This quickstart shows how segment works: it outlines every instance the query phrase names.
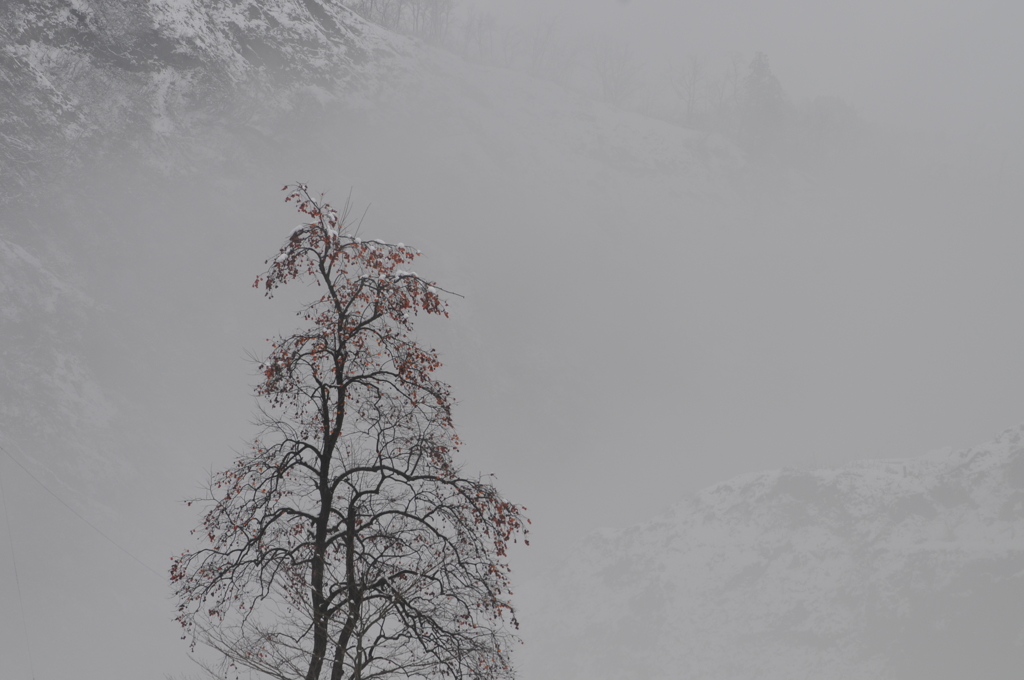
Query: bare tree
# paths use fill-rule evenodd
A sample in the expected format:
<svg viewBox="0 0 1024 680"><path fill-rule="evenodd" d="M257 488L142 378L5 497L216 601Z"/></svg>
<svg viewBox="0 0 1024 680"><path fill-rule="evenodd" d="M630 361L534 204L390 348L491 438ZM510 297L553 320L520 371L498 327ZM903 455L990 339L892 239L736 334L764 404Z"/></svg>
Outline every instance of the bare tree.
<svg viewBox="0 0 1024 680"><path fill-rule="evenodd" d="M437 45L446 45L452 27L454 8L454 0L408 0L409 10L409 25L406 30L411 34Z"/></svg>
<svg viewBox="0 0 1024 680"><path fill-rule="evenodd" d="M463 476L452 456L460 443L452 425L450 387L432 376L440 364L434 350L420 346L410 335L416 313L448 316L440 287L407 269L419 253L406 245L363 240L347 225L347 209L339 214L301 185L285 188L305 218L256 282L270 298L280 286L296 281L317 285L320 295L300 310L301 331L277 338L260 368L261 432L230 468L212 476L203 524L196 530L204 546L174 558L171 575L179 602L178 619L193 642L209 645L223 656L218 673L240 666L276 679L363 680L394 677L511 679L510 647L515 638L506 625L516 626L505 559L508 544L524 531L522 508L505 500L489 482Z"/></svg>
<svg viewBox="0 0 1024 680"><path fill-rule="evenodd" d="M693 127L698 121L698 108L701 103L704 88L706 63L705 59L691 54L677 72L674 83L674 87L677 94L683 101L683 110L682 121L684 125Z"/></svg>
<svg viewBox="0 0 1024 680"><path fill-rule="evenodd" d="M576 65L579 49L576 43L565 36L553 21L534 24L529 39L529 60L528 71L530 75L547 80L563 87L569 87Z"/></svg>
<svg viewBox="0 0 1024 680"><path fill-rule="evenodd" d="M493 14L480 12L473 8L469 12L463 23L462 38L462 54L464 58L487 64L494 58L494 48L495 20Z"/></svg>
<svg viewBox="0 0 1024 680"><path fill-rule="evenodd" d="M416 36L433 43L441 45L446 44L453 26L455 5L454 0L354 0L349 7L366 19L391 30Z"/></svg>
<svg viewBox="0 0 1024 680"><path fill-rule="evenodd" d="M743 93L740 112L740 139L748 151L755 155L771 154L789 130L796 117L787 95L771 69L767 55L758 52L750 64L748 73L743 82Z"/></svg>
<svg viewBox="0 0 1024 680"><path fill-rule="evenodd" d="M556 38L556 28L553 22L535 24L531 33L529 44L529 65L528 70L529 74L535 77L543 77L546 70L550 52L554 45Z"/></svg>
<svg viewBox="0 0 1024 680"><path fill-rule="evenodd" d="M506 68L512 68L516 63L522 50L522 46L524 41L522 31L512 27L506 26L502 26L499 31L498 42L498 64Z"/></svg>
<svg viewBox="0 0 1024 680"><path fill-rule="evenodd" d="M628 44L606 39L597 46L593 60L593 67L599 81L604 101L614 104L622 104L641 88L641 68Z"/></svg>
<svg viewBox="0 0 1024 680"><path fill-rule="evenodd" d="M356 0L349 5L351 9L367 20L378 24L388 29L398 31L402 29L404 18L404 10L410 0Z"/></svg>

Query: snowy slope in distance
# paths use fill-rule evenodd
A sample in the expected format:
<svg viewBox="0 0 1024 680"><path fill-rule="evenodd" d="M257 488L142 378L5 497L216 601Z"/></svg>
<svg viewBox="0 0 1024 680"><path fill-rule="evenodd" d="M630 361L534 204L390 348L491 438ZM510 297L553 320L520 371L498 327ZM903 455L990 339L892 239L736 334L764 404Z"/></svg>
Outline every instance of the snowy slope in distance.
<svg viewBox="0 0 1024 680"><path fill-rule="evenodd" d="M648 522L624 529L595 532L570 551L560 572L538 590L547 601L536 609L536 625L527 666L532 677L605 679L676 678L836 678L948 679L978 677L1008 680L1017 676L1024 660L1024 428L1008 429L989 443L963 451L942 450L921 457L857 462L841 469L775 471L745 475L711 487Z"/></svg>

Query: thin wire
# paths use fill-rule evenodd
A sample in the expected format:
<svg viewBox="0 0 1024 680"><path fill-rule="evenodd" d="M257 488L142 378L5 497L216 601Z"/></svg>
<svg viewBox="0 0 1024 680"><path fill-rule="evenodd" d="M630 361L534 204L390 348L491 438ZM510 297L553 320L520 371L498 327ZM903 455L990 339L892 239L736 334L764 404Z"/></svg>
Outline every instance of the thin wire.
<svg viewBox="0 0 1024 680"><path fill-rule="evenodd" d="M164 576L153 569L127 550L90 522L81 515L52 491L36 477L32 473L4 448L0 445L0 451L2 451L13 461L30 477L40 486L77 517L113 545L144 568L158 577L163 580Z"/></svg>
<svg viewBox="0 0 1024 680"><path fill-rule="evenodd" d="M28 630L20 582L14 545L13 533L11 529L10 517L5 494L3 487L2 475L0 475L0 500L2 500L7 528L10 541L10 547L14 568L14 572L17 588L22 621L26 642L26 649L28 654L30 669L33 680L35 679L34 662L31 648L30 637Z"/></svg>

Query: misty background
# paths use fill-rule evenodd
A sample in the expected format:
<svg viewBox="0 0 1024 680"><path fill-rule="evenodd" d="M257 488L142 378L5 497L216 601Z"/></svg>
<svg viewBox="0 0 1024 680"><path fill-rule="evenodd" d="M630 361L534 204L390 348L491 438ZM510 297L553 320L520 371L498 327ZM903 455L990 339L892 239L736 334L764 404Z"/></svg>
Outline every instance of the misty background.
<svg viewBox="0 0 1024 680"><path fill-rule="evenodd" d="M789 610L785 577L751 575L678 598L692 612L726 612L703 628L678 627L648 575L683 584L698 566L630 538L630 527L686 527L694 513L733 518L711 533L721 564L739 564L746 519L697 493L742 474L735 489L771 487L823 517L863 502L850 521L893 527L892 551L932 540L952 541L930 586L913 580L919 563L893 561L881 594L960 588L908 602L904 614L863 614L905 646L885 647L848 622L840 641L786 641L803 652L763 666L782 677L800 667L816 677L964 677L964 667L933 663L958 610L978 612L971 629L993 633L952 647L987 677L1012 677L1024 621L993 604L1021 602L1019 447L1012 434L979 451L999 462L960 473L958 453L1024 421L1022 151L1021 7L1012 3L608 2L463 0L444 21L387 15L387 2L349 3L379 26L335 7L331 23L302 3L100 2L46 1L1 8L0 324L0 468L11 540L0 561L0 674L4 677L185 677L194 672L176 627L165 571L199 517L179 501L200 493L210 470L226 466L251 434L253 362L273 335L292 327L298 296L265 300L251 284L297 221L279 188L301 180L339 206L350 196L364 234L422 249L421 273L460 293L448 321L421 320L418 332L440 350L453 392L466 469L495 474L506 497L529 508L531 546L511 554L523 622L522 677L754 677L748 666L683 665L671 652L733 628L746 614L715 599L755 581L767 615ZM945 448L913 463L885 463L890 482L857 472L856 495L806 490L833 483L828 469L873 470L865 460L912 458ZM583 601L618 598L643 622L631 640ZM834 606L828 586L804 602L799 625L824 627L812 613ZM865 544L839 541L861 570L843 586L872 583ZM749 536L796 535L805 524L787 517ZM596 639L612 660L592 668L564 660L589 657ZM308 29L342 36L325 58ZM936 506L892 512L900 493ZM781 648L757 640L745 653L762 660ZM785 574L817 574L822 566L794 562ZM936 495L956 475L958 491Z"/></svg>

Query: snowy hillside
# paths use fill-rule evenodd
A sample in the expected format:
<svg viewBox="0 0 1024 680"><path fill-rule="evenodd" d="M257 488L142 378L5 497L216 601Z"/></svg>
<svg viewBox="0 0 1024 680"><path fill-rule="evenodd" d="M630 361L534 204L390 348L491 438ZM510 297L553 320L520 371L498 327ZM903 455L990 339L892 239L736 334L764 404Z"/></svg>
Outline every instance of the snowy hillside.
<svg viewBox="0 0 1024 680"><path fill-rule="evenodd" d="M0 192L8 200L64 165L80 167L101 154L132 146L168 153L199 150L197 136L210 126L224 130L264 125L285 111L370 88L395 62L406 41L369 25L337 2L266 0L241 2L184 0L72 0L12 1L0 6L0 67L5 85L0 91Z"/></svg>
<svg viewBox="0 0 1024 680"><path fill-rule="evenodd" d="M1018 678L1024 654L1024 428L1009 429L990 443L963 451L942 451L916 458L859 462L841 469L808 471L786 470L742 476L707 489L645 524L593 534L571 552L557 578L544 592L551 600L536 615L540 648L531 655L530 673L537 678L637 679L858 678Z"/></svg>
<svg viewBox="0 0 1024 680"><path fill-rule="evenodd" d="M110 197L89 181L120 169L126 178L150 168L157 186L170 177L195 173L198 163L223 161L223 149L238 145L252 130L275 124L282 115L344 95L355 99L398 59L394 48L408 42L368 25L339 4L289 1L247 2L48 0L0 3L0 312L3 358L0 364L0 441L35 450L31 464L81 478L82 470L107 470L121 446L102 439L117 411L108 381L97 380L97 348L88 330L107 326L107 291L95 285L96 254L124 258L128 228L110 219ZM122 333L115 327L106 342L115 348ZM84 479L104 477L90 472Z"/></svg>

